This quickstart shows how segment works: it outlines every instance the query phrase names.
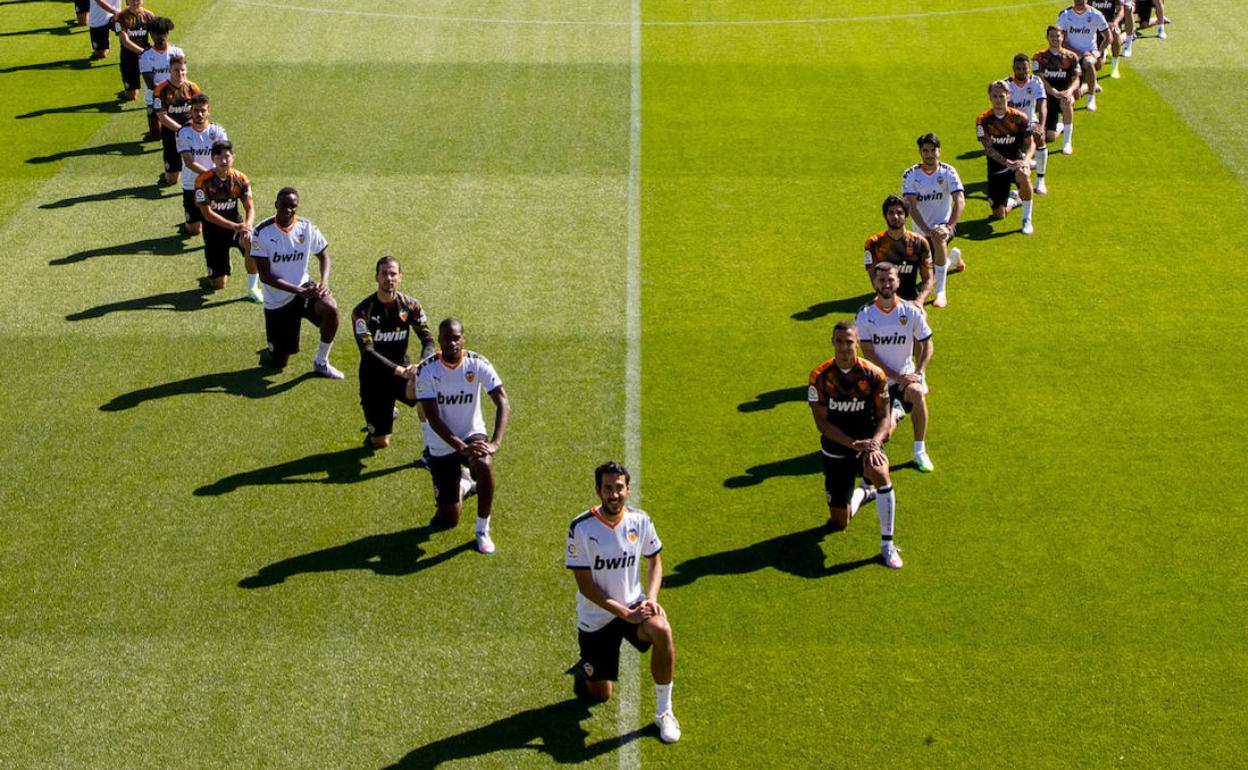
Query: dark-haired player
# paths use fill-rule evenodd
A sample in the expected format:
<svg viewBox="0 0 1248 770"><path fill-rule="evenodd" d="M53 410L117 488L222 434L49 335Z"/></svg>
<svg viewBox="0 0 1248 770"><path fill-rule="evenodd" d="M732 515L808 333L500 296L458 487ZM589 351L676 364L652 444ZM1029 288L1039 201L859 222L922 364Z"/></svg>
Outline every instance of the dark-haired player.
<svg viewBox="0 0 1248 770"><path fill-rule="evenodd" d="M662 580L661 541L649 516L643 511L626 506L631 482L629 471L617 462L607 462L595 469L595 487L600 504L578 515L569 527L564 564L573 571L577 587L577 626L583 678L577 677L573 691L582 699L598 702L609 701L618 672L620 647L625 639L641 653L653 648L650 667L656 690L655 724L664 743L678 742L682 732L671 706L675 653L672 629L665 611L658 601ZM644 560L647 566L644 592L639 571Z"/></svg>
<svg viewBox="0 0 1248 770"><path fill-rule="evenodd" d="M1073 153L1073 127L1074 118L1073 105L1080 88L1080 73L1077 55L1062 46L1063 34L1056 25L1050 25L1046 31L1047 48L1033 54L1034 74L1040 78L1046 94L1045 131L1046 143L1056 142L1058 133L1064 133L1062 154L1069 155Z"/></svg>
<svg viewBox="0 0 1248 770"><path fill-rule="evenodd" d="M125 101L136 100L141 81L139 66L139 57L150 45L149 26L156 16L142 5L142 0L125 0L125 6L114 18L113 25L121 45L119 67Z"/></svg>
<svg viewBox="0 0 1248 770"><path fill-rule="evenodd" d="M102 59L107 57L110 51L110 33L114 27L115 19L120 9L106 0L89 0L88 13L89 39L92 50L91 59ZM132 100L134 96L128 98Z"/></svg>
<svg viewBox="0 0 1248 770"><path fill-rule="evenodd" d="M154 105L154 90L157 85L168 80L170 60L174 56L186 57L184 51L178 47L169 44L168 35L174 28L174 23L166 17L157 16L147 25L152 39L151 46L142 52L139 58L138 66L145 88L144 96L147 109L149 132L147 139L154 140L160 137L159 126Z"/></svg>
<svg viewBox="0 0 1248 770"><path fill-rule="evenodd" d="M957 171L949 164L941 161L941 140L933 133L925 133L917 139L921 162L912 166L902 174L902 194L909 206L915 231L927 238L933 256L935 277L933 305L939 309L947 304L946 286L948 273L966 269L959 248L950 246L965 204L964 188Z"/></svg>
<svg viewBox="0 0 1248 770"><path fill-rule="evenodd" d="M466 466L477 482L478 504L475 535L478 552L491 555L496 549L489 532L496 483L492 458L502 444L510 414L510 406L501 380L491 363L481 355L465 349L462 323L457 318L447 318L440 323L438 335L439 353L421 361L407 387L407 399L418 401L426 416L423 428L428 466L432 476L436 503L436 521L445 526L457 526L463 503L462 472ZM483 388L495 404L494 434L487 441L480 395Z"/></svg>
<svg viewBox="0 0 1248 770"><path fill-rule="evenodd" d="M979 115L976 121L977 136L986 150L988 177L988 194L993 219L1003 219L1016 203L1010 194L1010 186L1015 183L1019 189L1018 198L1023 210L1021 231L1025 236L1034 233L1032 221L1032 192L1029 163L1026 159L1033 140L1028 119L1023 113L1008 106L1009 86L1003 79L991 83L987 89L993 106Z"/></svg>
<svg viewBox="0 0 1248 770"><path fill-rule="evenodd" d="M895 499L889 473L889 460L883 448L893 424L886 374L878 366L856 355L860 337L853 321L841 320L834 326L832 338L835 355L813 369L809 377L808 400L814 421L819 432L830 527L844 530L860 507L872 497L876 500L881 532L881 556L890 568L899 569L904 565L893 541ZM854 484L859 475L875 487L874 494Z"/></svg>
<svg viewBox="0 0 1248 770"><path fill-rule="evenodd" d="M195 183L199 176L212 170L211 148L219 142L228 141L228 135L220 125L210 122L210 103L207 94L200 93L190 98L189 119L177 132L175 141L182 163L181 179L184 216L184 232L188 235L197 235L201 232L202 216L195 201Z"/></svg>
<svg viewBox="0 0 1248 770"><path fill-rule="evenodd" d="M1010 91L1007 103L1009 107L1019 110L1027 117L1032 136L1033 155L1026 160L1036 168L1036 181L1033 192L1041 195L1048 194L1045 179L1048 155L1045 130L1047 102L1043 81L1030 71L1030 59L1024 52L1014 55L1011 77L1008 81Z"/></svg>
<svg viewBox="0 0 1248 770"><path fill-rule="evenodd" d="M1108 38L1109 50L1105 58L1105 63L1113 65L1110 74L1111 79L1121 78L1119 67L1124 45L1124 34L1122 28L1123 19L1127 16L1124 3L1120 0L1089 0L1089 5L1102 14L1108 25L1108 30L1101 35Z"/></svg>
<svg viewBox="0 0 1248 770"><path fill-rule="evenodd" d="M275 201L275 216L266 219L256 226L251 239L251 255L263 284L265 322L269 356L268 363L279 368L285 367L291 355L299 351L301 323L305 319L319 328L320 342L313 363L313 372L320 376L337 380L343 379L343 373L329 363L329 356L339 323L339 311L329 287L331 266L326 239L313 223L297 216L300 199L295 188L287 187L278 191ZM308 264L314 254L320 265L320 281L316 284L309 279Z"/></svg>
<svg viewBox="0 0 1248 770"><path fill-rule="evenodd" d="M904 199L896 195L890 195L883 202L881 209L887 228L871 236L865 241L864 264L870 282L874 265L880 262L890 262L896 265L901 282L897 292L900 297L914 302L922 308L931 292L933 284L933 272L931 251L927 240L922 236L904 227L911 208Z"/></svg>
<svg viewBox="0 0 1248 770"><path fill-rule="evenodd" d="M1082 83L1081 90L1087 94L1086 110L1092 113L1097 110L1096 95L1101 89L1097 83L1097 74L1103 63L1108 39L1102 35L1108 31L1108 23L1100 12L1088 5L1087 0L1072 0L1071 6L1059 12L1056 24L1064 35L1063 45L1078 55L1082 72Z"/></svg>
<svg viewBox="0 0 1248 770"><path fill-rule="evenodd" d="M389 446L396 401L400 400L414 407L416 402L406 397L407 380L415 375L415 366L410 365L407 351L411 334L415 333L422 346L419 360L423 360L434 354L436 348L426 315L419 301L397 290L403 278L398 260L391 256L383 256L376 264L375 275L377 290L355 306L352 315L353 332L360 351L359 378L359 392L367 429L366 445L377 450Z"/></svg>
<svg viewBox="0 0 1248 770"><path fill-rule="evenodd" d="M248 298L255 303L263 302L257 271L249 254L254 215L252 190L247 176L233 167L234 155L232 142L227 141L214 143L211 152L214 170L200 174L195 183L195 199L203 220L204 253L208 274L200 283L206 289L219 290L225 288L231 273L230 250L237 249L243 255L248 274Z"/></svg>
<svg viewBox="0 0 1248 770"><path fill-rule="evenodd" d="M188 79L185 57L180 55L171 55L169 61L169 78L155 87L153 94L153 106L161 134L164 171L157 181L158 186L168 186L176 183L182 169L182 159L177 150L176 134L190 119L191 100L201 92L199 86Z"/></svg>

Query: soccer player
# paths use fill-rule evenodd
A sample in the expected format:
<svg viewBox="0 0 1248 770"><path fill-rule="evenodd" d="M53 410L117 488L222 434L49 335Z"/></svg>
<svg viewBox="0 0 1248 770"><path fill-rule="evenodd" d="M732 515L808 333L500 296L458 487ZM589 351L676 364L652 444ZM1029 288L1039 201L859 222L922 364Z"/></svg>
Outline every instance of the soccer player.
<svg viewBox="0 0 1248 770"><path fill-rule="evenodd" d="M408 401L417 400L425 415L423 428L428 467L432 476L436 505L435 521L447 527L457 527L465 493L462 472L466 466L477 483L478 507L475 534L477 549L481 554L491 554L496 550L489 531L496 482L492 458L500 447L510 418L510 406L501 380L491 363L481 355L465 349L462 323L457 318L447 318L440 323L438 337L440 352L421 361L409 381L406 393ZM483 388L495 405L493 436L486 441L480 394Z"/></svg>
<svg viewBox="0 0 1248 770"><path fill-rule="evenodd" d="M1086 109L1090 112L1097 111L1096 94L1101 90L1097 83L1097 73L1102 65L1108 39L1100 34L1108 31L1108 23L1101 13L1088 5L1087 0L1072 0L1072 6L1059 12L1056 25L1064 34L1064 45L1079 56L1082 73L1082 91L1087 94Z"/></svg>
<svg viewBox="0 0 1248 770"><path fill-rule="evenodd" d="M933 354L932 331L921 308L897 297L898 277L896 267L888 262L874 266L876 297L860 309L856 317L858 336L864 357L881 369L886 376L893 403L894 428L908 412L913 415L914 453L915 464L922 473L935 470L926 450L925 440L929 416L925 373Z"/></svg>
<svg viewBox="0 0 1248 770"><path fill-rule="evenodd" d="M203 288L217 290L224 289L231 273L230 250L236 247L243 255L248 274L248 298L255 303L263 302L257 271L249 253L254 217L253 197L249 181L245 174L233 167L234 155L232 142L222 141L214 144L211 150L213 169L200 175L195 182L195 200L203 220L204 251L208 274L200 281Z"/></svg>
<svg viewBox="0 0 1248 770"><path fill-rule="evenodd" d="M416 406L406 395L407 380L414 375L415 365L410 365L407 353L411 333L415 332L422 346L419 360L423 361L435 353L435 342L425 313L419 301L398 291L402 276L398 260L392 256L383 256L376 264L375 273L378 290L356 305L352 313L353 332L360 351L359 378L360 401L366 421L366 446L377 449L389 446L397 400Z"/></svg>
<svg viewBox="0 0 1248 770"><path fill-rule="evenodd" d="M834 327L832 337L835 355L815 368L809 377L808 400L816 427L819 431L830 528L844 530L861 506L872 499L876 499L881 533L881 555L888 568L902 568L902 561L893 541L895 502L889 471L889 459L882 449L894 424L886 374L877 366L858 356L858 332L853 321L841 320ZM860 475L871 487L855 487L855 478Z"/></svg>
<svg viewBox="0 0 1248 770"><path fill-rule="evenodd" d="M92 50L91 59L102 59L107 57L110 51L110 32L113 28L115 18L121 9L104 0L90 0L88 15L89 37Z"/></svg>
<svg viewBox="0 0 1248 770"><path fill-rule="evenodd" d="M343 380L343 373L330 364L329 355L339 322L338 308L329 288L331 267L327 242L316 225L297 216L300 196L293 187L279 189L275 202L276 214L257 225L251 237L251 254L263 285L265 321L270 365L284 368L291 355L299 351L301 320L307 320L320 329L320 342L313 364L313 373L330 379ZM316 255L320 269L320 283L311 282L308 271L308 263L311 255Z"/></svg>
<svg viewBox="0 0 1248 770"><path fill-rule="evenodd" d="M627 507L631 479L628 469L616 462L607 462L595 468L595 485L600 504L574 518L568 530L565 563L573 572L577 587L577 625L583 680L577 676L573 691L582 699L602 703L610 699L618 674L620 645L625 639L641 653L652 647L651 670L656 692L655 724L664 743L676 743L682 734L671 704L675 652L670 621L657 599L662 583L661 541L649 516L642 510ZM646 580L644 592L640 577L641 561L646 561Z"/></svg>
<svg viewBox="0 0 1248 770"><path fill-rule="evenodd" d="M155 86L152 105L161 131L164 172L157 180L157 186L170 186L177 182L183 166L181 157L177 150L176 134L189 121L192 98L200 93L199 86L187 78L185 56L171 54L169 62L169 79Z"/></svg>
<svg viewBox="0 0 1248 770"><path fill-rule="evenodd" d="M156 86L168 80L170 59L175 55L185 58L184 52L176 46L169 45L168 34L174 27L173 22L165 17L155 17L149 25L152 41L152 45L139 56L139 72L145 84L144 96L147 109L149 127L148 140L155 140L161 138L153 100L153 93Z"/></svg>
<svg viewBox="0 0 1248 770"><path fill-rule="evenodd" d="M1047 98L1043 82L1030 69L1030 58L1024 53L1019 53L1014 56L1011 77L1008 81L1010 91L1007 105L1022 112L1027 118L1032 137L1033 157L1026 159L1036 168L1036 181L1033 192L1042 195L1047 194L1047 187L1045 182L1048 154L1045 129L1046 122Z"/></svg>
<svg viewBox="0 0 1248 770"><path fill-rule="evenodd" d="M1028 236L1034 232L1032 220L1032 189L1030 179L1030 167L1026 158L1033 141L1028 119L1023 113L1008 106L1009 86L1003 79L991 83L987 89L993 106L979 115L976 121L977 135L985 149L988 174L988 194L993 219L1003 219L1016 204L1023 207L1021 233ZM1019 190L1017 202L1010 194L1011 184L1016 184Z"/></svg>
<svg viewBox="0 0 1248 770"><path fill-rule="evenodd" d="M1108 30L1102 34L1108 38L1109 52L1106 56L1105 62L1113 65L1109 77L1118 80L1121 76L1119 70L1120 60L1122 56L1124 37L1122 27L1125 5L1121 0L1089 0L1089 5L1102 14L1108 25Z"/></svg>
<svg viewBox="0 0 1248 770"><path fill-rule="evenodd" d="M934 306L940 308L947 305L946 284L948 272L966 269L959 247L948 247L955 234L957 224L965 205L964 187L956 170L950 165L941 161L941 141L934 133L926 133L917 139L921 162L905 170L902 179L902 194L909 207L915 230L927 238L934 260Z"/></svg>
<svg viewBox="0 0 1248 770"><path fill-rule="evenodd" d="M155 18L154 14L142 6L142 0L125 0L125 8L116 14L114 27L121 45L120 70L124 101L132 101L136 99L140 83L139 56L150 46L149 27Z"/></svg>
<svg viewBox="0 0 1248 770"><path fill-rule="evenodd" d="M87 26L91 0L74 0L74 5L76 16L76 26Z"/></svg>
<svg viewBox="0 0 1248 770"><path fill-rule="evenodd" d="M210 101L206 94L200 93L190 98L189 121L179 129L176 135L175 144L182 161L181 181L184 216L183 232L191 237L201 232L202 216L195 200L195 183L199 176L212 170L211 149L216 143L228 141L228 135L220 125L210 122Z"/></svg>
<svg viewBox="0 0 1248 770"><path fill-rule="evenodd" d="M904 199L896 195L889 195L882 204L882 211L887 228L869 237L865 242L864 265L870 281L873 265L887 261L897 266L901 282L898 292L901 297L923 306L932 290L933 279L932 260L930 246L924 237L904 227L911 208ZM922 280L921 290L918 281L920 276Z"/></svg>
<svg viewBox="0 0 1248 770"><path fill-rule="evenodd" d="M1164 4L1163 0L1137 0L1136 4L1139 20L1139 28L1146 28L1152 24L1151 19L1154 11L1156 12L1156 23L1159 39L1166 39L1165 25L1169 20L1165 14Z"/></svg>
<svg viewBox="0 0 1248 770"><path fill-rule="evenodd" d="M1033 57L1035 72L1042 82L1046 95L1045 120L1046 143L1056 142L1058 133L1064 133L1062 154L1069 155L1073 153L1073 105L1080 88L1080 78L1077 54L1062 47L1063 33L1056 25L1050 25L1046 31L1047 48L1036 52Z"/></svg>

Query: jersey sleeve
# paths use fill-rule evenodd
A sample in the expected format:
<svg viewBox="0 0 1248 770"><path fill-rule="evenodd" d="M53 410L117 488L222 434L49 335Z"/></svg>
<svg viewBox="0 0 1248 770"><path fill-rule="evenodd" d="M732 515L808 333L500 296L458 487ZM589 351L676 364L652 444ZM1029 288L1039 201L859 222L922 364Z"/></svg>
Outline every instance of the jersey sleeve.
<svg viewBox="0 0 1248 770"><path fill-rule="evenodd" d="M901 189L903 197L909 195L917 195L918 191L914 176L915 172L914 166L903 172L902 178L902 184Z"/></svg>
<svg viewBox="0 0 1248 770"><path fill-rule="evenodd" d="M947 166L946 168L950 194L958 192L964 192L965 188L956 169L952 166Z"/></svg>
<svg viewBox="0 0 1248 770"><path fill-rule="evenodd" d="M236 172L240 191L240 198L252 198L252 190L249 178L244 174L240 172Z"/></svg>
<svg viewBox="0 0 1248 770"><path fill-rule="evenodd" d="M645 558L651 558L658 554L663 548L662 542L652 521L647 514L645 521L646 525L643 537L642 554Z"/></svg>
<svg viewBox="0 0 1248 770"><path fill-rule="evenodd" d="M920 262L932 262L933 258L930 246L926 238L920 237L916 242L918 253L920 258Z"/></svg>
<svg viewBox="0 0 1248 770"><path fill-rule="evenodd" d="M418 372L415 383L416 397L418 401L425 400L436 400L436 389L432 375L433 367L432 362L422 367Z"/></svg>
<svg viewBox="0 0 1248 770"><path fill-rule="evenodd" d="M928 323L925 313L920 309L916 314L916 324L914 332L914 339L918 341L923 341L930 338L933 332Z"/></svg>
<svg viewBox="0 0 1248 770"><path fill-rule="evenodd" d="M154 56L148 53L154 49L145 49L144 54L139 57L139 68L140 74L152 74L154 71Z"/></svg>
<svg viewBox="0 0 1248 770"><path fill-rule="evenodd" d="M192 150L190 143L188 130L185 126L179 130L175 138L175 146L178 153L191 152Z"/></svg>
<svg viewBox="0 0 1248 770"><path fill-rule="evenodd" d="M153 110L158 112L164 109L164 95L168 87L166 84L171 81L162 81L162 83L157 84L153 91Z"/></svg>
<svg viewBox="0 0 1248 770"><path fill-rule="evenodd" d="M269 259L270 256L267 243L259 235L260 231L260 227L254 227L252 233L252 238L250 252L250 256L253 258Z"/></svg>
<svg viewBox="0 0 1248 770"><path fill-rule="evenodd" d="M976 118L976 132L977 138L981 141L986 137L985 121L984 116L981 115Z"/></svg>
<svg viewBox="0 0 1248 770"><path fill-rule="evenodd" d="M196 205L206 205L209 203L206 187L207 178L210 172L197 176L194 186L194 198Z"/></svg>
<svg viewBox="0 0 1248 770"><path fill-rule="evenodd" d="M480 374L481 384L487 393L490 393L502 386L503 384L492 364L486 358L480 357L478 365L478 373Z"/></svg>
<svg viewBox="0 0 1248 770"><path fill-rule="evenodd" d="M570 569L589 569L591 565L588 559L588 551L587 546L574 523L569 527L565 555L565 566Z"/></svg>
<svg viewBox="0 0 1248 770"><path fill-rule="evenodd" d="M822 374L828 364L825 363L815 368L811 373L808 380L808 388L807 397L808 403L815 404L825 402L825 393Z"/></svg>
<svg viewBox="0 0 1248 770"><path fill-rule="evenodd" d="M309 222L309 236L311 245L310 254L319 254L325 251L328 247L328 243L317 226Z"/></svg>

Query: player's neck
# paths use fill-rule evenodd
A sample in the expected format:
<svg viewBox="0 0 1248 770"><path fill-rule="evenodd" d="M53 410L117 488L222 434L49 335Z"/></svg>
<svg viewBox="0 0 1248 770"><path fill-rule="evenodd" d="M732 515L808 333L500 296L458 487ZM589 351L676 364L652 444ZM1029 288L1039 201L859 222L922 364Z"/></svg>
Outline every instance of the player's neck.
<svg viewBox="0 0 1248 770"><path fill-rule="evenodd" d="M920 168L926 173L929 174L933 173L938 169L939 165L939 161L935 161L930 165L923 163L920 164Z"/></svg>
<svg viewBox="0 0 1248 770"><path fill-rule="evenodd" d="M191 121L190 126L197 132L202 132L206 130L209 126L209 121L206 120L201 123L196 123L195 121Z"/></svg>
<svg viewBox="0 0 1248 770"><path fill-rule="evenodd" d="M377 298L383 303L388 305L393 303L397 298L397 290L388 292L380 287L376 293Z"/></svg>
<svg viewBox="0 0 1248 770"><path fill-rule="evenodd" d="M886 299L877 294L875 300L877 306L884 310L891 310L897 305L898 301L897 295L894 293L890 298Z"/></svg>
<svg viewBox="0 0 1248 770"><path fill-rule="evenodd" d="M605 506L600 504L598 507L598 515L606 521L612 524L618 523L622 518L626 510L626 505L621 505L618 513L613 515L611 513Z"/></svg>
<svg viewBox="0 0 1248 770"><path fill-rule="evenodd" d="M229 174L231 167L223 166L214 166L214 172L216 176L220 179L225 179Z"/></svg>
<svg viewBox="0 0 1248 770"><path fill-rule="evenodd" d="M1007 114L1008 108L1004 108L999 111L994 107L992 111L993 115L998 118L1003 118Z"/></svg>
<svg viewBox="0 0 1248 770"><path fill-rule="evenodd" d="M847 360L842 360L839 356L835 358L835 363L840 370L847 371L855 366L856 360L856 356L852 356Z"/></svg>
<svg viewBox="0 0 1248 770"><path fill-rule="evenodd" d="M439 351L438 355L444 364L453 367L457 366L463 361L463 351L461 350L458 356L452 360L443 351Z"/></svg>
<svg viewBox="0 0 1248 770"><path fill-rule="evenodd" d="M887 235L894 240L901 240L904 236L904 226L901 228L894 229L890 227L886 229Z"/></svg>

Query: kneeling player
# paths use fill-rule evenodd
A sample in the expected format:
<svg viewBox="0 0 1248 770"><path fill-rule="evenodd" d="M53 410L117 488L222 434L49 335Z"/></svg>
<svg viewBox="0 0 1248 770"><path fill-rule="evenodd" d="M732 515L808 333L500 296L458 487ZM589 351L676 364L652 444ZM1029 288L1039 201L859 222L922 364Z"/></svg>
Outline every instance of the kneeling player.
<svg viewBox="0 0 1248 770"><path fill-rule="evenodd" d="M893 424L886 376L880 368L857 355L858 333L853 321L843 320L835 325L833 332L834 357L817 366L810 375L808 398L814 420L819 431L830 526L835 529L845 529L862 504L870 499L871 493L854 485L855 479L859 474L876 488L875 496L881 532L881 555L888 568L899 569L904 565L893 541L895 502L889 471L889 459L882 449Z"/></svg>
<svg viewBox="0 0 1248 770"><path fill-rule="evenodd" d="M1030 58L1024 53L1017 53L1013 60L1011 78L1007 81L1010 91L1007 105L1022 112L1028 119L1034 153L1030 158L1025 158L1036 170L1036 181L1033 189L1036 194L1042 195L1047 194L1045 176L1047 168L1048 152L1046 141L1047 105L1047 97L1043 82L1039 77L1031 72Z"/></svg>
<svg viewBox="0 0 1248 770"><path fill-rule="evenodd" d="M574 573L577 586L577 629L584 679L576 678L575 691L580 698L601 703L609 699L618 673L620 646L624 639L642 653L653 647L650 664L656 692L655 722L662 742L678 742L682 732L670 705L675 656L671 625L657 598L662 582L661 541L647 513L625 506L631 489L629 471L617 462L608 462L595 469L595 485L600 504L578 515L570 524L564 562ZM640 562L646 561L646 585L643 593L640 577Z"/></svg>
<svg viewBox="0 0 1248 770"><path fill-rule="evenodd" d="M1034 232L1032 221L1032 190L1029 164L1026 159L1032 145L1032 132L1026 115L1008 106L1009 86L1003 79L991 83L987 89L993 106L979 115L976 121L977 135L985 150L988 172L988 193L993 219L1003 219L1016 204L1022 207L1021 233L1028 236ZM1017 201L1010 194L1011 184L1016 184L1019 190Z"/></svg>
<svg viewBox="0 0 1248 770"><path fill-rule="evenodd" d="M1035 74L1040 78L1046 94L1045 123L1045 138L1047 143L1055 143L1059 133L1065 133L1061 154L1069 155L1073 153L1073 138L1074 122L1073 105L1080 88L1080 71L1077 55L1062 47L1063 33L1056 25L1050 25L1046 31L1047 48L1035 53L1033 57Z"/></svg>
<svg viewBox="0 0 1248 770"><path fill-rule="evenodd" d="M231 273L230 250L237 249L243 255L248 275L248 298L257 303L263 302L257 271L250 255L250 247L254 213L251 187L248 178L233 166L234 155L232 142L227 141L215 142L211 150L213 169L200 175L195 182L195 200L203 221L202 231L207 274L200 282L204 289L217 290L225 288Z"/></svg>

